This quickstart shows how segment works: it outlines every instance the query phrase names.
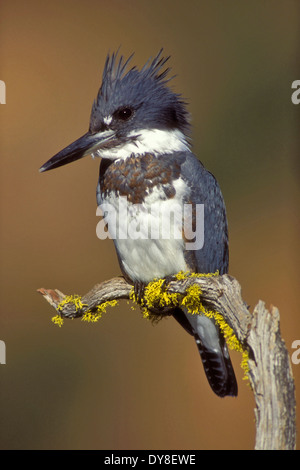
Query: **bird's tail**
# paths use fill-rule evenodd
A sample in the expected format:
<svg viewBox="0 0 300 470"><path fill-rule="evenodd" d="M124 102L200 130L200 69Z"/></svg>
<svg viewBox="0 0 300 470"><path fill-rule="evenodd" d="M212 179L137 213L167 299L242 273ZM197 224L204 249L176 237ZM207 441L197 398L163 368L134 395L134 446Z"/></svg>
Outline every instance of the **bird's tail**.
<svg viewBox="0 0 300 470"><path fill-rule="evenodd" d="M220 397L231 396L237 396L238 391L237 382L225 340L219 328L212 319L210 319L203 315L193 315L178 309L172 314L176 320L194 337L201 357L205 373L212 390Z"/></svg>

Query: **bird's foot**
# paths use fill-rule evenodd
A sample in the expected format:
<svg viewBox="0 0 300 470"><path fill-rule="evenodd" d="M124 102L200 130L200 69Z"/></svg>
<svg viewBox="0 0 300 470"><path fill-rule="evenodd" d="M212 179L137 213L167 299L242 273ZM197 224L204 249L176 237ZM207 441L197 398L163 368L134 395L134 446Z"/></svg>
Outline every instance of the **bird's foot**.
<svg viewBox="0 0 300 470"><path fill-rule="evenodd" d="M135 297L138 303L141 304L144 296L144 293L146 285L144 282L140 281L136 281L134 284L134 291Z"/></svg>
<svg viewBox="0 0 300 470"><path fill-rule="evenodd" d="M168 286L170 283L171 282L175 280L175 276L173 275L169 275L164 278L164 281L162 285L162 289L165 290L166 290Z"/></svg>
<svg viewBox="0 0 300 470"><path fill-rule="evenodd" d="M145 290L146 286L147 288L147 283L140 281L136 281L134 284L134 293L136 302L143 306L147 308L150 313L160 319L163 316L167 316L171 315L174 309L174 306L170 307L158 305L157 306L151 305L151 307L148 305L146 299L144 298ZM166 290L169 283L175 279L173 275L165 276L162 286L161 285L162 290Z"/></svg>

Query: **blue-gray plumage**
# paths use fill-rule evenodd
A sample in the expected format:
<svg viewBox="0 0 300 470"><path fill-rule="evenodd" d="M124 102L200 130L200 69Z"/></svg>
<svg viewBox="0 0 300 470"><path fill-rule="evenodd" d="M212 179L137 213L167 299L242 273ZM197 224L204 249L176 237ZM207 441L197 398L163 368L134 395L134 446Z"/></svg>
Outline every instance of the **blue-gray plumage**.
<svg viewBox="0 0 300 470"><path fill-rule="evenodd" d="M128 70L130 58L126 61L115 54L107 57L100 89L92 108L89 131L83 136L49 160L39 171L45 171L79 159L88 154L101 158L97 196L97 201L104 211L109 230L113 229L114 222L118 225L114 242L121 269L126 279L134 285L137 292L142 295L144 285L156 278L167 278L181 271L203 273L228 272L228 238L225 206L219 186L214 177L191 152L188 133L189 121L185 102L167 86L169 69L164 67L169 58L163 58L161 50L157 56L140 70L134 67ZM237 384L225 341L215 322L202 315L192 315L183 309L176 308L169 313L195 338L208 380L214 392L220 396L237 396ZM194 250L187 249L184 227L185 220L180 209L188 205L193 208L191 219L194 224L197 205L204 205L204 244ZM169 237L124 237L119 234L125 223L133 222L142 228L141 232L145 236L146 227L159 220L160 230L165 229L166 217L156 215L173 212L172 227L177 236ZM120 201L126 198L128 211L121 210Z"/></svg>

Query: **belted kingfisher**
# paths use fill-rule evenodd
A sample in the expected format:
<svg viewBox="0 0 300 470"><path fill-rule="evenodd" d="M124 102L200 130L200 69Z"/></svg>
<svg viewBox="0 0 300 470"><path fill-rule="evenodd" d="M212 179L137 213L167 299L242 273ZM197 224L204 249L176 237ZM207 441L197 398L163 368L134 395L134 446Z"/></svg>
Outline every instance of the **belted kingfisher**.
<svg viewBox="0 0 300 470"><path fill-rule="evenodd" d="M134 208L136 204L140 209L135 215L141 223L147 218L151 207L175 209L189 203L194 207L198 204L204 204L204 244L200 249L186 250L182 216L175 223L180 237L137 239L116 236L114 241L120 267L124 276L135 288L136 292L141 292L144 285L155 279L167 278L181 271L197 273L228 273L228 235L225 205L219 186L215 178L191 152L189 133L189 116L184 101L167 86L169 69L164 66L170 57L163 58L162 49L154 59L149 59L141 69L127 67L133 55L126 60L114 53L106 58L101 86L92 107L88 132L53 157L40 168L41 173L79 159L88 154L101 158L97 191L97 202L100 206L109 203L117 212L119 199L126 197L129 207ZM208 381L212 389L218 396L237 396L237 383L225 340L217 324L204 315L193 315L182 309L174 308L171 313L183 328L194 337L200 354ZM120 220L129 217L127 213L119 214ZM106 219L109 229L111 220L109 212Z"/></svg>

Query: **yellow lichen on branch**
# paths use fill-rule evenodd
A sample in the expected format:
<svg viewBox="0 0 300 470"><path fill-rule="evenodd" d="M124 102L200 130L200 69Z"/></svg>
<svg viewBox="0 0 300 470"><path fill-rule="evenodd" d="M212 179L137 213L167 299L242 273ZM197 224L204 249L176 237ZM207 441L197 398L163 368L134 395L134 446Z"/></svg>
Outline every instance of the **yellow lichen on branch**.
<svg viewBox="0 0 300 470"><path fill-rule="evenodd" d="M218 312L206 309L201 300L202 291L199 285L195 284L188 288L185 295L177 293L169 293L163 288L165 283L164 279L159 279L151 282L145 287L144 298L141 306L144 317L152 320L158 317L151 313L151 308L164 308L172 306L185 307L188 313L193 314L203 314L210 318L213 318L220 328L228 345L229 349L242 353L242 359L241 366L244 371L244 379L248 379L248 375L249 368L248 363L249 355L248 351L243 349L242 345L237 338L233 330L225 321L222 315ZM218 275L220 273L202 274L180 272L174 277L178 280L182 280L191 277L209 277ZM136 302L133 290L130 297L130 299Z"/></svg>
<svg viewBox="0 0 300 470"><path fill-rule="evenodd" d="M101 318L103 313L107 313L106 312L107 307L113 307L117 305L119 301L115 300L110 300L112 301L108 301L104 302L93 309L86 310L82 317L82 321L93 322L91 323L96 322Z"/></svg>
<svg viewBox="0 0 300 470"><path fill-rule="evenodd" d="M256 406L255 412L256 420L256 449L294 449L296 440L296 415L295 386L288 352L280 332L280 318L278 308L267 309L264 302L259 301L252 314L242 297L240 284L236 279L228 274L221 275L207 274L179 273L168 281L164 279L155 280L145 288L142 304L136 302L133 286L121 276L99 283L83 296L67 296L57 289L41 288L37 290L51 306L56 309L57 314L52 320L57 325L61 327L65 318L81 318L86 321L95 322L100 318L108 306L114 307L120 299L132 300L131 305L141 307L143 313L146 318L158 320L164 316L172 315L172 307L177 306L192 314L206 315L214 320L222 331L229 348L242 353L242 366L248 379L255 398Z"/></svg>
<svg viewBox="0 0 300 470"><path fill-rule="evenodd" d="M132 302L137 303L143 313L143 317L155 321L159 320L163 316L158 313L153 313L153 311L157 312L162 311L167 308L178 307L182 307L190 314L194 314L205 315L210 318L213 318L218 325L223 334L229 349L241 352L243 357L241 365L247 378L248 366L248 352L244 349L234 333L233 329L226 323L222 315L218 312L206 308L201 299L202 293L200 286L196 283L187 288L185 294L174 292L168 292L165 279L155 279L145 287L143 299L138 304L133 287L130 293L129 298ZM84 309L89 306L81 300L83 298L78 295L66 296L56 307L58 314L52 318L52 322L60 327L64 324L63 309L68 304L74 304L77 316L81 316L82 321L93 323L98 321L106 311L107 307L113 307L118 304L118 300L108 300L92 308ZM183 280L191 278L198 278L218 276L219 272L206 274L179 272L173 277L177 280ZM82 311L82 315L78 314Z"/></svg>

